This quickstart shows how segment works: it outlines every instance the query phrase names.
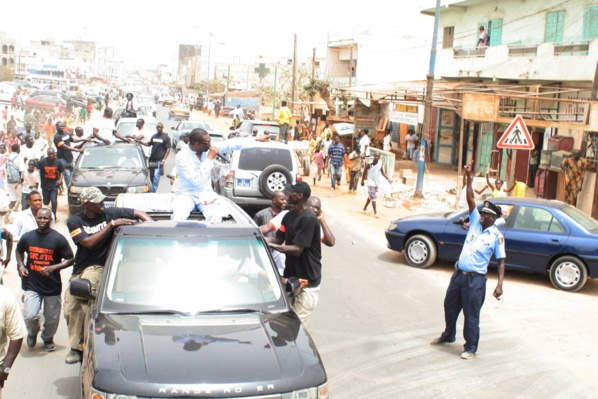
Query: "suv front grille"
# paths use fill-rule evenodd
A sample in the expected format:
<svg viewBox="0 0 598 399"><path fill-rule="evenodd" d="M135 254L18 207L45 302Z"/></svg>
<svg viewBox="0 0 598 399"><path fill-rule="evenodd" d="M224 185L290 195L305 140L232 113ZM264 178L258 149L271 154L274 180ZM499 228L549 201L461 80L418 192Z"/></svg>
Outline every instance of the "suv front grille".
<svg viewBox="0 0 598 399"><path fill-rule="evenodd" d="M120 186L114 186L110 187L98 187L102 193L103 194L107 196L115 197L117 195L125 192L125 188Z"/></svg>

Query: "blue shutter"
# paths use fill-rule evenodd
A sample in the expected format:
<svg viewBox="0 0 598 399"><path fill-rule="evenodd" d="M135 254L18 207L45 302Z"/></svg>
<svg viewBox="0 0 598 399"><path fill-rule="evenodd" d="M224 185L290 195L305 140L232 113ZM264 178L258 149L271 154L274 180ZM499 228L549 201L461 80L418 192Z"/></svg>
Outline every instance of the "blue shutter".
<svg viewBox="0 0 598 399"><path fill-rule="evenodd" d="M582 40L589 40L598 38L598 6L592 6L584 9L583 20L582 36Z"/></svg>
<svg viewBox="0 0 598 399"><path fill-rule="evenodd" d="M563 40L564 20L564 11L557 11L553 12L548 12L546 16L545 36L544 39L545 42L560 42Z"/></svg>
<svg viewBox="0 0 598 399"><path fill-rule="evenodd" d="M491 20L489 24L489 30L487 30L488 34L490 35L490 39L489 46L496 46L501 44L502 28L502 19L494 19L496 20Z"/></svg>

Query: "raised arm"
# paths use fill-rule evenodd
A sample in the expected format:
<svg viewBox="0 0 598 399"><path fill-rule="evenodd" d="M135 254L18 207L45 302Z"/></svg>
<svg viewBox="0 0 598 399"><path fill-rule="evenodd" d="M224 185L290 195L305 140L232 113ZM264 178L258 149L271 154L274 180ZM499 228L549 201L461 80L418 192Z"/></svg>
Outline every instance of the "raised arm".
<svg viewBox="0 0 598 399"><path fill-rule="evenodd" d="M469 211L470 215L476 207L473 190L472 183L473 179L472 175L473 159L467 166L466 164L465 171L467 176L466 191L466 197Z"/></svg>
<svg viewBox="0 0 598 399"><path fill-rule="evenodd" d="M487 184L493 192L495 190L495 186L490 182L489 175L489 171L487 171L485 175Z"/></svg>

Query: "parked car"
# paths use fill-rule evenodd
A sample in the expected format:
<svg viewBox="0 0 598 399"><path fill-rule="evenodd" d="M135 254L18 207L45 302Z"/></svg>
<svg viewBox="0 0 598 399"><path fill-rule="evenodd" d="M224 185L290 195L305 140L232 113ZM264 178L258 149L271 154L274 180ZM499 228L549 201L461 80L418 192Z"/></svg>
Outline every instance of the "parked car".
<svg viewBox="0 0 598 399"><path fill-rule="evenodd" d="M90 301L90 308L86 315L82 361L80 374L82 398L174 398L191 397L252 398L328 398L327 376L322 360L310 335L290 306L289 297L299 292L299 281L293 277L283 286L262 234L249 216L231 202L223 198L223 206L227 206L229 216L225 222L216 224L195 220L181 222L166 220L117 227L97 293L92 293L89 280L75 278L70 285L70 291L74 296ZM125 194L119 204L148 211L167 203L170 194ZM139 204L147 204L149 209L140 208Z"/></svg>
<svg viewBox="0 0 598 399"><path fill-rule="evenodd" d="M278 123L273 121L253 120L244 120L238 128L234 129L229 133L228 138L241 137L247 137L252 135L255 128L258 132L258 135L260 135L267 131L270 133L270 137L271 141L275 141L278 136L280 131L280 127Z"/></svg>
<svg viewBox="0 0 598 399"><path fill-rule="evenodd" d="M284 191L284 184L302 180L299 160L293 148L283 143L276 142L256 143L257 146L233 151L228 160L217 158L212 173L212 180L215 192L242 206L268 206L271 202L271 198L274 191Z"/></svg>
<svg viewBox="0 0 598 399"><path fill-rule="evenodd" d="M180 103L175 103L170 107L169 112L169 120L188 120L190 116L190 109L189 105Z"/></svg>
<svg viewBox="0 0 598 399"><path fill-rule="evenodd" d="M173 106L171 105L175 104L176 100L174 97L170 96L165 96L162 101L162 105L166 107L167 106Z"/></svg>
<svg viewBox="0 0 598 399"><path fill-rule="evenodd" d="M98 187L107 197L103 205L107 207L113 206L117 195L121 193L139 193L148 192L151 187L149 176L149 164L139 144L121 143L116 143L111 145L95 144L86 145L73 167L73 175L68 188L68 204L69 214L74 214L82 210L83 206L79 199L79 195L84 187Z"/></svg>
<svg viewBox="0 0 598 399"><path fill-rule="evenodd" d="M51 96L60 98L64 100L68 104L75 105L81 107L87 107L87 101L79 100L80 99L75 100L66 94L60 91L52 90L37 90L31 93L29 97L34 97L42 95L47 96Z"/></svg>
<svg viewBox="0 0 598 399"><path fill-rule="evenodd" d="M549 274L551 282L556 288L567 291L577 291L585 285L588 277L598 278L598 222L574 207L555 200L506 197L493 199L492 202L502 207L506 222L500 229L504 236L506 252L505 264L507 269L532 273ZM410 216L393 221L385 231L389 249L405 253L406 261L412 266L422 268L430 267L437 258L453 262L458 259L467 233L463 226L469 219L468 211L456 212L423 214ZM489 265L496 266L494 257Z"/></svg>
<svg viewBox="0 0 598 399"><path fill-rule="evenodd" d="M180 140L181 133L187 133L191 132L194 128L200 128L206 130L209 134L212 140L216 142L224 140L224 137L222 133L213 129L207 122L198 120L191 120L187 121L183 121L178 123L176 127L171 127L172 133L171 141L174 149Z"/></svg>
<svg viewBox="0 0 598 399"><path fill-rule="evenodd" d="M67 101L59 97L52 96L46 95L39 95L35 96L30 96L25 102L26 108L40 108L48 110L53 110L57 105L61 111L65 111L67 107Z"/></svg>

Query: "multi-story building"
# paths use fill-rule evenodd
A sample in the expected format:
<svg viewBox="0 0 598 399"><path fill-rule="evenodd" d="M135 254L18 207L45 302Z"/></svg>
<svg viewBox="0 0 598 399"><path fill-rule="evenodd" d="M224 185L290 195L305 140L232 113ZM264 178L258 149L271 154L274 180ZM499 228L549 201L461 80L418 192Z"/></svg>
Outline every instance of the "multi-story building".
<svg viewBox="0 0 598 399"><path fill-rule="evenodd" d="M483 92L497 97L495 116L483 117L480 111L475 118L467 109L467 104L452 109L439 107L437 111L436 136L434 142L434 156L437 162L449 164L464 163L472 157L476 159L476 170L483 173L488 169L504 179L509 178L527 182L529 187L535 187L537 177L541 187L536 187L536 192L540 196L563 199L564 174L559 173L561 159L572 149L580 149L589 160L598 165L596 147L598 140L596 133L588 133L590 118L595 110L590 102L597 99L592 92L592 85L598 70L598 5L593 0L582 0L565 2L558 0L530 0L523 2L516 0L494 1L448 0L442 2L438 27L436 78L468 86L468 91ZM522 115L529 130L536 149L543 150L539 171L535 176L530 173L530 151L519 151L514 166L508 152L497 148L497 143L508 126L508 120L517 114ZM591 205L595 177L587 179L587 195L580 197ZM482 27L489 36L488 46L478 45ZM463 123L463 159L458 159L460 136L459 132ZM422 10L423 14L434 15L435 7ZM483 101L489 95L470 97Z"/></svg>

